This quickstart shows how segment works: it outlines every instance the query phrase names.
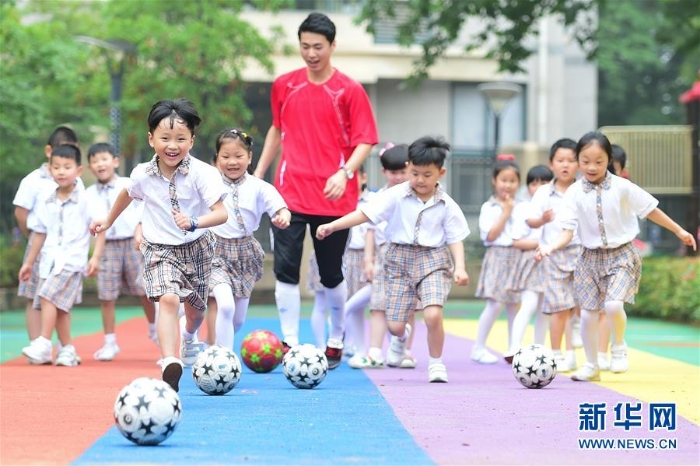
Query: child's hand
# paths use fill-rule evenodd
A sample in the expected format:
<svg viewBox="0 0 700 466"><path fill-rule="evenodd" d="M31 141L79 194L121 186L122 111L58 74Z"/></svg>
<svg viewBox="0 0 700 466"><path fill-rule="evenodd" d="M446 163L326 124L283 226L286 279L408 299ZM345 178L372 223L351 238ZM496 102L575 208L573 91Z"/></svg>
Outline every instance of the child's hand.
<svg viewBox="0 0 700 466"><path fill-rule="evenodd" d="M544 223L548 223L552 221L554 219L555 215L553 209L549 209L545 210L542 216L542 222Z"/></svg>
<svg viewBox="0 0 700 466"><path fill-rule="evenodd" d="M324 225L320 225L317 229L316 235L317 239L322 240L333 233L333 230L330 224L322 224Z"/></svg>
<svg viewBox="0 0 700 466"><path fill-rule="evenodd" d="M93 277L97 275L99 271L99 260L98 260L94 257L88 261L86 273L88 277Z"/></svg>
<svg viewBox="0 0 700 466"><path fill-rule="evenodd" d="M271 219L271 223L278 228L282 229L286 229L290 225L291 219L291 212L287 209L282 209Z"/></svg>
<svg viewBox="0 0 700 466"><path fill-rule="evenodd" d="M189 216L181 212L177 211L173 209L171 212L178 227L185 231L189 231L192 225L191 221Z"/></svg>
<svg viewBox="0 0 700 466"><path fill-rule="evenodd" d="M369 282L373 281L374 277L374 260L368 258L364 260L364 272L366 277Z"/></svg>
<svg viewBox="0 0 700 466"><path fill-rule="evenodd" d="M111 227L110 222L109 224L105 218L104 220L94 221L90 223L89 227L89 231L92 236L107 230Z"/></svg>
<svg viewBox="0 0 700 466"><path fill-rule="evenodd" d="M141 232L139 230L133 237L135 249L140 252L140 247L144 240L144 238Z"/></svg>
<svg viewBox="0 0 700 466"><path fill-rule="evenodd" d="M27 281L31 278L32 272L32 268L30 264L23 264L20 269L18 275L19 281L22 282Z"/></svg>
<svg viewBox="0 0 700 466"><path fill-rule="evenodd" d="M680 231L676 232L677 237L687 246L692 246L694 251L698 250L697 249L697 246L696 241L692 234L682 229Z"/></svg>
<svg viewBox="0 0 700 466"><path fill-rule="evenodd" d="M502 197L500 202L502 207L504 211L510 212L513 210L514 206L514 197L509 194L504 194Z"/></svg>
<svg viewBox="0 0 700 466"><path fill-rule="evenodd" d="M537 261L541 261L544 257L548 257L551 253L553 249L549 246L545 245L539 245L536 250L535 256L535 260Z"/></svg>
<svg viewBox="0 0 700 466"><path fill-rule="evenodd" d="M455 283L459 286L467 286L469 283L469 277L465 269L456 269L454 272L454 279Z"/></svg>

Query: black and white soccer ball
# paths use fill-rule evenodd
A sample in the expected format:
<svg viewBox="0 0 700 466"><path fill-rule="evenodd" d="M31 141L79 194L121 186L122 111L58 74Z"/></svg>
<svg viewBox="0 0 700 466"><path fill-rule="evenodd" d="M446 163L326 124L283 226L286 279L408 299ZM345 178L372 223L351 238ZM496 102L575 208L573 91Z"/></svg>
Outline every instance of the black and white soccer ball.
<svg viewBox="0 0 700 466"><path fill-rule="evenodd" d="M119 393L114 405L114 416L117 428L127 439L138 445L157 445L169 438L175 430L181 418L181 404L178 394L164 381L157 379L143 377L135 380L123 388Z"/></svg>
<svg viewBox="0 0 700 466"><path fill-rule="evenodd" d="M218 345L214 345L201 352L200 352L192 368L192 373L195 383L200 390L210 395L224 395L234 389L241 379L242 369L240 361L236 354L231 350Z"/></svg>
<svg viewBox="0 0 700 466"><path fill-rule="evenodd" d="M526 388L537 389L545 387L553 381L557 373L557 368L554 356L551 350L543 345L537 344L532 344L523 347L513 356L512 367L515 378Z"/></svg>
<svg viewBox="0 0 700 466"><path fill-rule="evenodd" d="M290 383L296 387L302 389L312 389L319 385L325 378L328 372L328 361L323 351L311 344L300 344L291 348L284 357L282 365L285 376Z"/></svg>

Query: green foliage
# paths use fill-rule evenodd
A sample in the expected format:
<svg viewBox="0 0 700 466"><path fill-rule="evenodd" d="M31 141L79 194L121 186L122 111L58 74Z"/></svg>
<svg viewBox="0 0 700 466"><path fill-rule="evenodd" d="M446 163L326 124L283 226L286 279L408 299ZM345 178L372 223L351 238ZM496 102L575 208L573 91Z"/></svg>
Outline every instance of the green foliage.
<svg viewBox="0 0 700 466"><path fill-rule="evenodd" d="M686 258L650 257L643 260L643 277L634 305L626 306L629 314L639 316L665 319L679 322L700 323L700 258Z"/></svg>
<svg viewBox="0 0 700 466"><path fill-rule="evenodd" d="M0 241L0 287L15 287L19 285L18 274L22 264L26 243L8 245L6 241Z"/></svg>

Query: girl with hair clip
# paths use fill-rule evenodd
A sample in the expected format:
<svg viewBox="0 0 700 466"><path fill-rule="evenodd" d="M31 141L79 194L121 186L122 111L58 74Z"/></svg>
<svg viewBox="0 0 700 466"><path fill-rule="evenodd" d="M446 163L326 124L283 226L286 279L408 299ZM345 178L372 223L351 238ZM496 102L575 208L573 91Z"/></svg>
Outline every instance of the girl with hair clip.
<svg viewBox="0 0 700 466"><path fill-rule="evenodd" d="M639 232L638 218L647 218L672 232L687 246L697 247L695 237L681 227L658 208L658 201L650 194L630 181L612 174L606 168L613 159L612 148L606 136L599 132L589 132L579 140L575 150L575 156L583 176L568 189L564 197L564 208L557 219L563 229L553 244L539 246L537 257L545 257L568 244L577 230L583 246L583 252L576 266L574 277L575 290L581 309L581 334L587 361L571 378L576 381L600 381L600 368L598 362L598 313L604 310L610 322L612 337L610 371L614 373L626 372L629 366L625 338L627 316L624 307L624 303L633 303L641 277L641 256L632 242Z"/></svg>

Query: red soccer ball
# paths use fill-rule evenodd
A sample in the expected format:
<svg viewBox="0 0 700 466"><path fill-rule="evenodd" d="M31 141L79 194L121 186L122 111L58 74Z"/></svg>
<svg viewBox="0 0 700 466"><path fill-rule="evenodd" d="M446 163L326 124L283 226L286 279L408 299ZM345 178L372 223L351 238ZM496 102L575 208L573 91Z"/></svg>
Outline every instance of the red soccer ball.
<svg viewBox="0 0 700 466"><path fill-rule="evenodd" d="M255 372L262 373L267 373L272 371L282 362L283 356L283 346L281 340L272 332L265 330L255 330L247 335L244 339L241 345L240 352L242 361L247 367Z"/></svg>

